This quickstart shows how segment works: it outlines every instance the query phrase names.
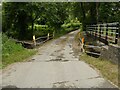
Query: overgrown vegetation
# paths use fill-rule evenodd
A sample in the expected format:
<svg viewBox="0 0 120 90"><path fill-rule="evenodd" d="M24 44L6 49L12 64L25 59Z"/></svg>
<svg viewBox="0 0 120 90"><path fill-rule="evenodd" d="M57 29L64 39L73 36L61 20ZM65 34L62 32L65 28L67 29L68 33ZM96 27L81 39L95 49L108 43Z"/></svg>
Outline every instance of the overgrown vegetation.
<svg viewBox="0 0 120 90"><path fill-rule="evenodd" d="M27 39L32 39L33 34L35 34L38 36L46 35L47 32L51 33L54 31L59 33L63 25L66 24L66 27L71 27L68 29L64 29L66 33L66 30L70 30L75 28L77 29L79 25L79 24L73 25L75 24L73 23L75 22L71 22L72 20L76 20L80 22L82 27L82 30L86 30L86 24L100 23L109 22L119 22L120 18L119 20L120 15L119 12L119 7L120 3L108 2L110 3L90 2L70 2L72 3L64 2L59 3L57 2L15 2L3 2L2 5L2 28L4 33L11 37L24 40ZM42 26L47 26L47 28L46 28Z"/></svg>
<svg viewBox="0 0 120 90"><path fill-rule="evenodd" d="M101 59L100 57L98 58L94 57L91 55L92 56L85 54L87 53L82 53L79 58L81 60L87 63L93 68L99 71L101 73L99 74L103 74L101 75L106 78L106 79L111 81L112 82L116 85L118 86L118 65L113 63L109 60ZM95 43L96 41L95 40L90 38L91 37L86 37L88 38L84 41L86 41L85 44L89 44L87 43L91 44L89 43L93 44L97 44ZM81 31L82 32L78 33L75 37L75 39L78 43L78 38L81 38L85 36L83 34L85 33Z"/></svg>
<svg viewBox="0 0 120 90"><path fill-rule="evenodd" d="M83 54L80 56L80 60L82 60L89 64L90 64L90 66L94 67L92 68L97 68L102 75L107 79L114 83L114 84L118 86L118 65L114 64L108 60L104 60L99 58L92 57L85 54Z"/></svg>
<svg viewBox="0 0 120 90"><path fill-rule="evenodd" d="M2 34L2 65L0 65L0 68L3 68L10 64L14 63L15 62L19 62L23 61L27 58L36 53L36 50L28 50L24 48L23 48L21 44L16 44L15 41L14 41L10 39L4 34Z"/></svg>
<svg viewBox="0 0 120 90"><path fill-rule="evenodd" d="M19 58L24 58L33 54L34 50L27 50L23 48L20 44L16 44L15 42L7 38L10 37L20 40L32 40L32 36L35 35L37 36L35 37L46 36L48 32L51 34L54 32L55 32L55 38L65 34L73 30L79 29L84 30L86 30L86 25L89 24L97 23L110 22L119 22L120 19L118 18L120 17L119 10L120 3L108 2L110 3L90 2L60 2L62 3L54 2L3 2L2 5L2 26L3 36L2 34L3 40L3 45L2 43L3 51L2 55L3 59L3 66L5 66L13 62L24 60ZM13 58L11 58L15 56L15 55L20 57L17 58L18 57ZM6 34L7 36L3 35Z"/></svg>
<svg viewBox="0 0 120 90"><path fill-rule="evenodd" d="M80 29L81 25L81 23L77 20L66 20L65 23L61 26L61 30L60 28L59 30L55 32L55 38L59 37L72 31Z"/></svg>
<svg viewBox="0 0 120 90"><path fill-rule="evenodd" d="M9 2L5 3L4 1L3 6L3 11L2 15L3 17L2 19L3 23L2 27L4 32L9 36L13 37L14 38L20 39L22 40L29 39L31 40L33 35L37 33L38 36L39 34L39 37L44 34L45 36L47 32L52 33L53 30L58 31L61 27L61 26L67 18L68 16L67 12L68 12L66 3L52 3L34 2ZM45 26L47 26L48 27L44 29L40 27L44 25Z"/></svg>

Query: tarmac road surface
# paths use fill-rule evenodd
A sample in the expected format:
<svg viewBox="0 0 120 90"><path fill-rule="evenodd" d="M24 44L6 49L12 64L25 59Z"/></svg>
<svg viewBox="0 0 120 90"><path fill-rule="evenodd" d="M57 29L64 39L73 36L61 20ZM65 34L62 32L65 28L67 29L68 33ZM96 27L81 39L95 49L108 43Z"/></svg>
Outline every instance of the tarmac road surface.
<svg viewBox="0 0 120 90"><path fill-rule="evenodd" d="M39 52L30 59L29 61L16 63L9 67L6 71L1 74L0 73L0 78L2 75L2 87L7 87L28 88L115 88L115 86L111 84L100 75L97 71L92 68L87 64L84 62L79 60L79 56L75 56L72 47L72 43L74 40L75 35L78 33L78 29L77 31L70 32L70 33L59 38L51 41L47 43L39 48Z"/></svg>

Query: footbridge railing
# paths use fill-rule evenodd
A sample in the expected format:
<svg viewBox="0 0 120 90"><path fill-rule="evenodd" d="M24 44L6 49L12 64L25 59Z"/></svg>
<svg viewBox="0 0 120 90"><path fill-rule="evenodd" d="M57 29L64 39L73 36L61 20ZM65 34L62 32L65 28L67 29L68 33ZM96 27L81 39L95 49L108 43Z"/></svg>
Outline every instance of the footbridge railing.
<svg viewBox="0 0 120 90"><path fill-rule="evenodd" d="M33 36L33 40L31 41L22 41L14 39L13 40L17 43L21 43L23 47L28 48L34 48L34 47L46 42L49 40L54 38L54 31L53 33L49 33L45 36L41 36L36 38L34 34Z"/></svg>
<svg viewBox="0 0 120 90"><path fill-rule="evenodd" d="M103 42L108 45L110 43L112 43L117 44L118 42L118 37L120 37L120 27L119 29L120 25L119 27L119 22L115 22L113 23L109 23L97 24L87 25L87 30L86 31L87 35L91 35Z"/></svg>

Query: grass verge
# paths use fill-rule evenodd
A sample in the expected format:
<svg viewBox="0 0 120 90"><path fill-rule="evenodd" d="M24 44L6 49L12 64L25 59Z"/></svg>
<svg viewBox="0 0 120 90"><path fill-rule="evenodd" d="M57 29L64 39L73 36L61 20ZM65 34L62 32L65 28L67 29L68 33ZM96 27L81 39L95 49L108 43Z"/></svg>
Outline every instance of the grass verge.
<svg viewBox="0 0 120 90"><path fill-rule="evenodd" d="M2 34L2 63L0 65L0 69L4 68L9 65L16 62L20 62L24 61L24 60L32 55L34 55L37 51L38 50L31 49L27 49L23 48L21 44L16 43L16 42L9 38L4 34Z"/></svg>
<svg viewBox="0 0 120 90"><path fill-rule="evenodd" d="M14 53L7 57L2 58L2 64L0 68L4 68L9 65L16 62L21 62L26 60L26 58L30 57L30 56L35 54L37 51L35 50L29 50L26 49L22 50L18 52Z"/></svg>
<svg viewBox="0 0 120 90"><path fill-rule="evenodd" d="M108 60L104 60L100 58L96 58L89 56L88 55L84 53L85 54L83 54L79 57L81 58L79 59L84 61L94 68L98 69L99 71L103 76L104 77L112 82L116 85L118 86L118 65L114 64Z"/></svg>

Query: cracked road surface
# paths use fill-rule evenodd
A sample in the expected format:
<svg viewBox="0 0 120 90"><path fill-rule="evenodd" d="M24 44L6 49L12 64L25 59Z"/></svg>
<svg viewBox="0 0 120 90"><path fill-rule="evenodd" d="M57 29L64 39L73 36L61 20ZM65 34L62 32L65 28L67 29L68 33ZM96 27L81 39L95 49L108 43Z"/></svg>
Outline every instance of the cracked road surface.
<svg viewBox="0 0 120 90"><path fill-rule="evenodd" d="M72 43L73 43L75 35L79 32L78 31L74 31L70 33L57 39L51 41L47 43L40 47L38 53L32 57L29 61L16 63L11 66L5 70L2 74L2 87L6 87L7 86L11 87L24 88L114 88L114 86L107 81L102 77L99 74L99 73L92 68L87 64L84 62L79 60L79 55L75 55L74 52ZM1 78L1 74L0 76Z"/></svg>

